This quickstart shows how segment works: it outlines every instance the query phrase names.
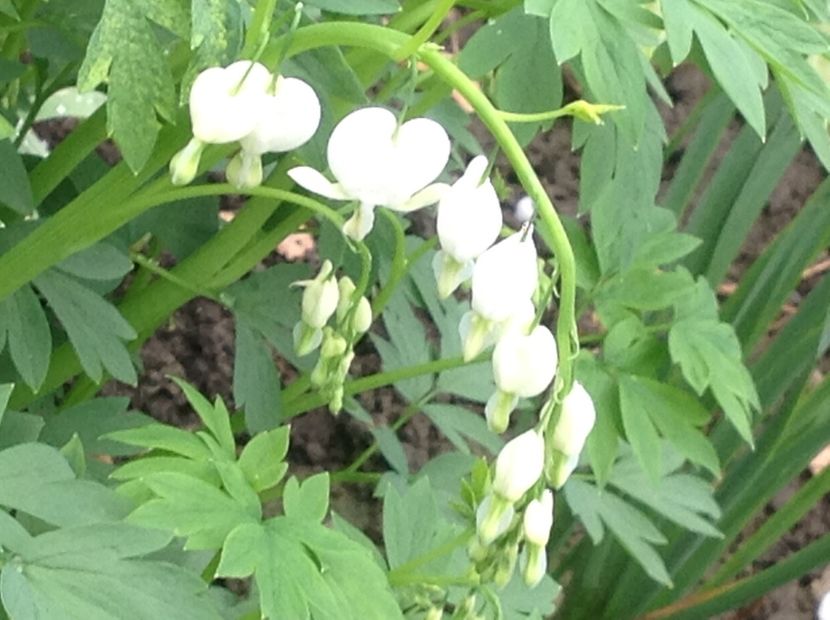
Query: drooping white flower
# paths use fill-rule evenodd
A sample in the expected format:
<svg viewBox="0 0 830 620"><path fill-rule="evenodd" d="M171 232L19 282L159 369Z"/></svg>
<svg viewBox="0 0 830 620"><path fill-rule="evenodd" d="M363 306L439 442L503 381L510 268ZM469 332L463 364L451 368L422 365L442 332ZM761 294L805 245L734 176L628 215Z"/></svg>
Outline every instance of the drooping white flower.
<svg viewBox="0 0 830 620"><path fill-rule="evenodd" d="M311 139L319 126L321 115L320 102L315 92L309 84L298 78L277 76L268 90L262 113L252 131L240 140L243 150L253 154L261 155L267 152L287 152L300 147Z"/></svg>
<svg viewBox="0 0 830 620"><path fill-rule="evenodd" d="M263 177L261 155L267 152L284 152L292 150L306 143L315 133L319 125L321 114L319 99L312 88L304 81L297 78L286 78L278 75L267 88L264 106L252 131L240 140L242 149L229 162L226 172L227 180L240 189L246 189L260 185Z"/></svg>
<svg viewBox="0 0 830 620"><path fill-rule="evenodd" d="M518 402L518 398L530 398L539 394L550 385L557 368L557 352L555 339L548 328L540 325L527 334L517 330L509 330L498 340L493 355L493 366L494 378L498 389L488 400L485 410L488 425L493 432L501 433L505 431L509 422L509 417Z"/></svg>
<svg viewBox="0 0 830 620"><path fill-rule="evenodd" d="M476 511L476 528L479 541L486 547L502 535L509 529L515 514L512 504L499 495L488 494L479 505Z"/></svg>
<svg viewBox="0 0 830 620"><path fill-rule="evenodd" d="M473 260L485 251L497 238L502 225L502 214L497 194L489 179L483 179L487 166L487 159L479 155L470 162L463 176L459 179L442 195L438 205L437 229L441 250L436 256L434 263L440 298L446 298L472 274Z"/></svg>
<svg viewBox="0 0 830 620"><path fill-rule="evenodd" d="M558 358L555 339L550 330L544 325L538 325L528 334L512 332L502 337L496 345L493 356L493 368L496 385L504 392L512 393L524 398L528 398L538 395L549 386L556 371Z"/></svg>
<svg viewBox="0 0 830 620"><path fill-rule="evenodd" d="M596 415L594 404L590 396L581 384L575 381L570 391L563 400L560 415L550 439L554 457L551 482L555 488L561 488L577 465L585 442L595 423Z"/></svg>
<svg viewBox="0 0 830 620"><path fill-rule="evenodd" d="M262 64L250 61L239 61L224 68L212 67L204 70L195 79L189 95L189 106L193 137L186 146L173 156L170 163L171 180L174 185L184 185L190 183L197 173L200 159L206 144L212 143L221 144L233 142L241 139L252 131L261 115L267 101L266 90L273 76ZM261 166L258 172L251 162L240 162L233 166L229 176L235 176L240 179L256 178L257 172L261 180Z"/></svg>
<svg viewBox="0 0 830 620"><path fill-rule="evenodd" d="M213 67L202 71L196 78L191 88L189 102L193 136L204 143L224 144L240 140L253 131L260 119L267 103L266 90L273 79L272 75L265 66L257 62L242 60L234 63L225 68Z"/></svg>
<svg viewBox="0 0 830 620"><path fill-rule="evenodd" d="M373 226L375 206L384 206L398 211L407 212L435 203L447 188L446 184L432 183L446 166L450 151L450 142L445 130L437 122L424 118L416 118L399 125L394 114L385 108L369 107L354 111L342 119L332 132L327 149L327 155L329 166L337 182L331 182L318 171L309 167L294 168L287 173L297 183L308 190L334 200L353 200L359 202L359 207L344 227L344 233L356 240L362 240Z"/></svg>
<svg viewBox="0 0 830 620"><path fill-rule="evenodd" d="M497 457L493 485L494 492L509 502L513 503L519 500L540 478L543 470L545 445L544 440L540 434L531 429L509 441L502 449Z"/></svg>
<svg viewBox="0 0 830 620"><path fill-rule="evenodd" d="M519 311L533 295L538 284L537 253L530 231L520 231L501 241L482 254L476 262L473 273L472 290L472 309L486 319L493 322L503 322Z"/></svg>
<svg viewBox="0 0 830 620"><path fill-rule="evenodd" d="M553 513L554 501L552 492L548 489L545 489L540 498L532 500L525 509L523 517L523 531L525 539L528 543L544 547L548 542L553 522Z"/></svg>

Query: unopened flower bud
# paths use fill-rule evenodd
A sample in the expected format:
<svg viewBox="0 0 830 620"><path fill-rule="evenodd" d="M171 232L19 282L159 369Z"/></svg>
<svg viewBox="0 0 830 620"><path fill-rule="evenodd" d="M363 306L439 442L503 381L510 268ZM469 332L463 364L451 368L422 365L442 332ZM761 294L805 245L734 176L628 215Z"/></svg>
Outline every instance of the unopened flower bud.
<svg viewBox="0 0 830 620"><path fill-rule="evenodd" d="M347 341L341 336L331 331L327 332L331 336L325 338L321 350L321 357L329 359L342 356L346 351L348 347Z"/></svg>
<svg viewBox="0 0 830 620"><path fill-rule="evenodd" d="M488 400L485 407L485 415L488 427L492 431L498 434L504 433L509 425L510 415L517 405L519 398L517 395L497 389Z"/></svg>
<svg viewBox="0 0 830 620"><path fill-rule="evenodd" d="M503 549L497 560L495 573L493 579L495 585L499 588L504 588L510 581L514 573L518 557L519 547L518 543L514 543Z"/></svg>
<svg viewBox="0 0 830 620"><path fill-rule="evenodd" d="M249 189L259 186L262 182L263 178L263 172L261 160L258 155L254 155L244 150L240 150L229 162L226 169L226 175L228 182L238 189L242 190Z"/></svg>
<svg viewBox="0 0 830 620"><path fill-rule="evenodd" d="M473 311L469 311L463 315L459 324L459 333L462 343L462 349L464 361L467 362L473 359L481 353L485 349L493 344L495 340L495 325L484 317Z"/></svg>
<svg viewBox="0 0 830 620"><path fill-rule="evenodd" d="M224 144L240 140L252 131L261 117L266 101L266 90L272 80L272 75L265 66L257 62L244 60L236 62L225 68L213 67L202 71L196 78L191 88L189 103L193 135L204 143Z"/></svg>
<svg viewBox="0 0 830 620"><path fill-rule="evenodd" d="M501 241L482 254L476 262L472 279L472 308L481 316L491 321L498 322L505 321L520 310L520 306L533 296L538 283L537 254L532 235L530 230L523 230Z"/></svg>
<svg viewBox="0 0 830 620"><path fill-rule="evenodd" d="M426 616L425 616L424 620L442 620L443 616L443 609L438 607L431 607L427 612Z"/></svg>
<svg viewBox="0 0 830 620"><path fill-rule="evenodd" d="M509 441L501 450L496 461L493 489L495 493L511 503L518 501L539 479L542 473L544 462L544 440L540 434L531 429Z"/></svg>
<svg viewBox="0 0 830 620"><path fill-rule="evenodd" d="M338 324L343 322L350 309L351 309L352 297L356 289L355 285L351 278L347 276L343 276L338 280L339 300L336 311L336 320Z"/></svg>
<svg viewBox="0 0 830 620"><path fill-rule="evenodd" d="M530 544L525 546L526 552L522 572L522 579L529 588L533 588L539 584L546 574L547 566L547 557L545 547Z"/></svg>
<svg viewBox="0 0 830 620"><path fill-rule="evenodd" d="M352 329L357 334L364 334L371 326L373 318L371 305L366 297L361 297L358 302L352 321Z"/></svg>
<svg viewBox="0 0 830 620"><path fill-rule="evenodd" d="M319 328L312 327L303 321L298 321L293 328L293 337L294 349L297 355L301 357L309 354L319 347L323 338L323 331Z"/></svg>
<svg viewBox="0 0 830 620"><path fill-rule="evenodd" d="M331 276L333 268L331 262L327 260L322 264L319 274L312 280L295 283L305 287L302 300L302 321L313 327L322 328L336 311L339 299L338 282Z"/></svg>
<svg viewBox="0 0 830 620"><path fill-rule="evenodd" d="M477 508L476 515L476 528L479 541L485 547L489 545L508 530L514 517L514 510L510 502L497 494L488 494Z"/></svg>
<svg viewBox="0 0 830 620"><path fill-rule="evenodd" d="M171 183L180 186L189 184L195 177L197 173L201 156L206 144L195 137L188 142L189 143L173 156L170 162Z"/></svg>
<svg viewBox="0 0 830 620"><path fill-rule="evenodd" d="M525 539L528 543L543 547L547 545L553 523L553 508L554 504L553 495L549 489L545 489L539 499L535 499L530 502L525 510L523 518L523 532Z"/></svg>
<svg viewBox="0 0 830 620"><path fill-rule="evenodd" d="M460 285L471 277L473 270L474 261L458 262L453 256L442 250L436 253L433 259L432 265L437 284L438 293L439 299L445 299L451 295Z"/></svg>

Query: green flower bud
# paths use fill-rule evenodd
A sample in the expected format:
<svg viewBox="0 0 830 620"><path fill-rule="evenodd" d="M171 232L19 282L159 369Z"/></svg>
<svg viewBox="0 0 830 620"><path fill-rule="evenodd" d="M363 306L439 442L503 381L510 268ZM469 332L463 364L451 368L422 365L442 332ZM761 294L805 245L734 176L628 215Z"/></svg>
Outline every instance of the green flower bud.
<svg viewBox="0 0 830 620"><path fill-rule="evenodd" d="M205 147L205 143L194 137L188 142L189 143L173 156L170 163L171 182L176 186L186 185L193 181L198 171L199 164L202 153Z"/></svg>

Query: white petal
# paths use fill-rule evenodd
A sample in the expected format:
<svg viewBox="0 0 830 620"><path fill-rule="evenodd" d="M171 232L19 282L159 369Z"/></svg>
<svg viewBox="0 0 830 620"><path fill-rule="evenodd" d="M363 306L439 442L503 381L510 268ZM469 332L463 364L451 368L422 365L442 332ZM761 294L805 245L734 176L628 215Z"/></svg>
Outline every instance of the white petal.
<svg viewBox="0 0 830 620"><path fill-rule="evenodd" d="M393 137L395 168L398 178L396 191L399 196L410 196L436 179L441 173L448 162L451 146L449 138L443 127L435 121L425 118L414 118L402 124Z"/></svg>
<svg viewBox="0 0 830 620"><path fill-rule="evenodd" d="M538 281L538 273L536 263L536 250L532 237L529 233L523 241L524 232L518 232L496 244L481 255L476 262L473 274L472 287L472 308L491 321L502 322L518 312L535 291Z"/></svg>
<svg viewBox="0 0 830 620"><path fill-rule="evenodd" d="M333 200L348 200L352 198L344 190L340 184L333 183L330 181L318 171L310 167L304 166L291 169L287 172L288 176L296 183L309 191Z"/></svg>
<svg viewBox="0 0 830 620"><path fill-rule="evenodd" d="M284 152L292 150L306 143L314 134L319 126L321 111L319 100L313 89L305 81L295 78L287 78L279 77L276 82L275 91L266 97L263 113L253 131L241 140L242 148L249 152L259 154L267 152Z"/></svg>
<svg viewBox="0 0 830 620"><path fill-rule="evenodd" d="M327 149L328 162L332 172L348 193L364 202L375 204L386 204L390 182L395 183L391 173L394 163L391 152L392 146L392 136L396 128L397 122L395 116L387 109L376 107L369 107L354 111L342 119L332 132Z"/></svg>
<svg viewBox="0 0 830 620"><path fill-rule="evenodd" d="M426 187L412 196L404 203L400 205L388 205L391 209L401 212L409 212L434 204L439 201L442 197L450 188L449 184L441 183L434 183Z"/></svg>
<svg viewBox="0 0 830 620"><path fill-rule="evenodd" d="M216 67L210 68L200 73L192 86L189 100L192 125L194 136L206 143L227 143L239 140L252 131L259 119L266 99L265 91L272 79L270 72L262 64L248 61L239 61L224 69Z"/></svg>
<svg viewBox="0 0 830 620"><path fill-rule="evenodd" d="M353 214L343 227L343 233L347 236L356 241L362 241L373 227L374 221L374 205L362 203Z"/></svg>

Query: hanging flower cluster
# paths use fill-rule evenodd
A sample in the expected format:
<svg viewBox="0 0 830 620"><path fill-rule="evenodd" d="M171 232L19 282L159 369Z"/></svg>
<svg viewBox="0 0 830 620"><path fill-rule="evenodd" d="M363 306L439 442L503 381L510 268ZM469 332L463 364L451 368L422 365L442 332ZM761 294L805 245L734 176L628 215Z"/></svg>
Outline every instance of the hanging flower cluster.
<svg viewBox="0 0 830 620"><path fill-rule="evenodd" d="M268 152L286 152L297 148L311 139L319 125L321 114L320 103L313 89L303 80L273 74L262 64L252 61L238 61L224 68L214 67L202 71L196 78L190 91L189 104L193 137L187 145L171 159L170 169L173 183L179 185L190 183L197 173L202 152L207 144L224 144L239 142L241 149L229 162L226 172L229 182L241 189L254 187L262 183L261 155Z"/></svg>
<svg viewBox="0 0 830 620"><path fill-rule="evenodd" d="M362 295L355 301L356 286L348 276L341 277L339 281L335 278L332 263L326 259L315 279L295 282L294 285L304 287L301 317L293 331L295 352L301 356L307 355L320 347L320 356L310 376L311 383L328 399L331 412L337 413L342 409L344 393L343 385L354 357L354 344L371 327L372 311L368 299ZM334 327L327 325L333 315L335 319Z"/></svg>

